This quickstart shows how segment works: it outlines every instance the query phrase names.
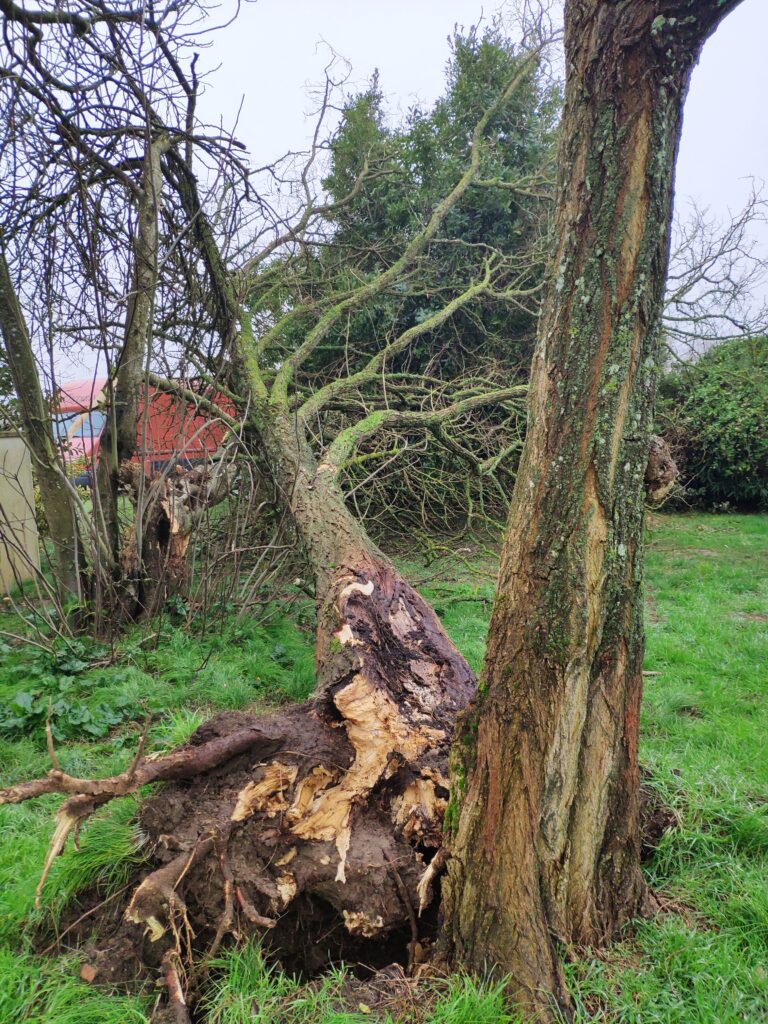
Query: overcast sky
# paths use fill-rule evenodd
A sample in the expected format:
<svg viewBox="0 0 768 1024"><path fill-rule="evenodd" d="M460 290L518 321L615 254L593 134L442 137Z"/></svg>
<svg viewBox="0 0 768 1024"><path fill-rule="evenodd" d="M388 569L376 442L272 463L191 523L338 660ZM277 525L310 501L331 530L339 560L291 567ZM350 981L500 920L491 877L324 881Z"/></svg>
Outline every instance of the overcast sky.
<svg viewBox="0 0 768 1024"><path fill-rule="evenodd" d="M467 27L499 8L498 0L484 6L476 0L245 0L235 23L211 36L211 47L201 55L201 65L209 69L221 65L210 79L199 107L203 118L233 126L239 111L237 137L249 147L253 166L270 162L288 150L304 148L311 132L312 86L321 81L330 46L353 66L349 87L362 86L378 67L382 87L394 116L417 101L428 106L442 93L449 50L447 39L456 24ZM683 207L688 196L722 218L741 207L749 191L748 178L768 179L768 63L764 54L768 32L768 1L745 0L708 43L694 76L686 111L677 182L678 203ZM64 377L77 376L90 369L91 353L82 369L69 368ZM234 8L236 0L221 0L222 21ZM768 257L768 229L763 228L758 242Z"/></svg>
<svg viewBox="0 0 768 1024"><path fill-rule="evenodd" d="M306 87L319 81L329 52L323 40L351 62L353 82L364 83L376 67L393 110L404 110L416 100L429 105L442 91L448 50L447 37L455 24L469 26L498 6L465 0L260 0L244 4L237 22L214 37L213 47L204 56L204 64L221 63L202 106L208 118L221 116L231 125L242 100L238 135L250 148L254 161L259 165L307 142L308 124L304 117L313 107ZM768 3L764 0L747 0L727 18L708 45L694 75L686 112L677 183L678 202L692 197L715 212L738 208L748 192L747 178L768 179L768 62L764 54L768 32Z"/></svg>

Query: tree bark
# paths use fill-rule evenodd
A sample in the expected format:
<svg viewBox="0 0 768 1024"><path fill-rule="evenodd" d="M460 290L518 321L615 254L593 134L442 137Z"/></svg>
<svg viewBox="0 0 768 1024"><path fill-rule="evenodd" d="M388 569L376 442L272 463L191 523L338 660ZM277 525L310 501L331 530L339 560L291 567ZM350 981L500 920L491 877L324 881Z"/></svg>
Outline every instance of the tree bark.
<svg viewBox="0 0 768 1024"><path fill-rule="evenodd" d="M158 271L158 220L162 182L161 157L170 146L169 137L162 135L147 143L142 176L142 189L137 208L137 225L132 247L133 279L124 326L123 341L113 382L108 385L109 404L107 418L100 442L94 494L98 524L103 531L106 549L112 553L113 565L101 567L103 580L111 580L104 595L104 607L95 609L106 616L106 622L134 617L139 602L144 560L144 530L153 523L145 523L144 511L146 499L142 468L135 488L136 522L128 545L123 547L118 509L118 495L126 474L134 476L127 467L139 448L139 410L142 390L146 391L147 348L150 339Z"/></svg>
<svg viewBox="0 0 768 1024"><path fill-rule="evenodd" d="M445 892L445 942L455 958L472 969L496 968L509 976L517 1000L545 1021L571 1011L557 946L602 945L649 908L649 895L640 870L638 732L644 642L642 616L642 550L644 491L658 351L658 323L667 264L674 167L689 76L707 36L735 3L710 0L572 0L566 4L566 98L562 127L555 246L531 378L528 433L509 516L483 674L476 702L462 720L452 755L452 800L449 822L457 823Z"/></svg>
<svg viewBox="0 0 768 1024"><path fill-rule="evenodd" d="M314 574L317 612L316 661L317 692L336 699L339 685L362 673L368 685L388 693L401 705L410 729L419 727L427 708L422 701L446 701L442 708L435 703L432 726L450 734L456 712L467 703L474 688L474 678L467 664L446 635L435 614L371 540L362 525L347 509L337 478L336 467L326 463L318 463L295 416L281 408L267 410L260 434L274 479L291 514Z"/></svg>
<svg viewBox="0 0 768 1024"><path fill-rule="evenodd" d="M37 366L25 318L14 287L4 252L0 249L0 324L4 345L4 352L18 400L19 412L26 442L29 448L54 551L53 566L57 589L61 598L82 600L82 575L85 567L83 549L79 539L76 511L72 502L71 492L60 466L53 431L51 415L43 396Z"/></svg>
<svg viewBox="0 0 768 1024"><path fill-rule="evenodd" d="M188 594L190 581L189 548L197 529L208 511L226 499L236 475L236 465L220 450L218 456L203 464L186 470L177 469L157 478L150 485L144 520L142 581L139 590L139 601L143 614L150 616L158 613L171 596ZM131 557L138 561L138 552Z"/></svg>

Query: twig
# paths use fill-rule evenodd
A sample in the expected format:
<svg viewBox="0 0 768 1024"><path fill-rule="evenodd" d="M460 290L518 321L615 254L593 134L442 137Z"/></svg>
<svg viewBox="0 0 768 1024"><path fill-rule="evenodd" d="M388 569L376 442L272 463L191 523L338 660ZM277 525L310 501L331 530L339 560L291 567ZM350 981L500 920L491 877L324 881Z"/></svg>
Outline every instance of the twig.
<svg viewBox="0 0 768 1024"><path fill-rule="evenodd" d="M148 732L151 722L151 714L146 714L143 730L138 745L136 754L132 763L127 773L129 781L133 782L138 767L143 758Z"/></svg>
<svg viewBox="0 0 768 1024"><path fill-rule="evenodd" d="M408 914L411 932L411 941L408 945L408 970L410 974L415 964L416 947L418 943L418 923L410 896L394 861L385 853L385 858L393 875L401 900Z"/></svg>
<svg viewBox="0 0 768 1024"><path fill-rule="evenodd" d="M51 725L52 703L49 698L48 712L45 727L47 747L50 761L54 770L60 771L60 765L55 751Z"/></svg>

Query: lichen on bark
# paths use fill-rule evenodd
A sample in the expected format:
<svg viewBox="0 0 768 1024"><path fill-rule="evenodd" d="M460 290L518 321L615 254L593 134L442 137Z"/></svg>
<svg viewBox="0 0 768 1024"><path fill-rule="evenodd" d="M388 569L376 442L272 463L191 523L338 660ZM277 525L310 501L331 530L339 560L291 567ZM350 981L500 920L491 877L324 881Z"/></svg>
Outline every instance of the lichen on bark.
<svg viewBox="0 0 768 1024"><path fill-rule="evenodd" d="M445 889L445 946L458 962L482 970L493 967L508 977L515 997L544 1021L572 1012L559 955L574 945L602 945L651 905L640 869L638 744L643 648L642 607L642 530L661 300L666 269L674 164L689 75L708 33L735 3L645 0L608 4L594 0L573 0L566 4L566 97L562 124L554 247L530 383L528 432L513 495L481 683L474 706L462 717L455 742L452 821L459 815Z"/></svg>

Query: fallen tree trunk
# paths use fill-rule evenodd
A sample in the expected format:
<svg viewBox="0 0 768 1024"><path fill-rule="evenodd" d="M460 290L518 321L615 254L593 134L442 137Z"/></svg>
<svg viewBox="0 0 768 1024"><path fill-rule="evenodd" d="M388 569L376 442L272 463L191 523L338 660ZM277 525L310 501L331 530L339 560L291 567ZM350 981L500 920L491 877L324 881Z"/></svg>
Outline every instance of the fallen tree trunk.
<svg viewBox="0 0 768 1024"><path fill-rule="evenodd" d="M121 926L95 959L102 979L134 977L147 967L166 970L170 953L187 963L219 944L226 933L265 932L294 963L311 970L340 957L366 962L416 955L419 909L430 903L428 866L441 848L443 817L448 798L447 761L454 721L474 693L474 675L444 632L434 612L373 545L333 492L322 487L322 472L305 463L294 475L291 503L316 567L318 596L317 693L312 701L260 719L241 714L220 714L200 729L186 747L155 761L142 756L123 774L103 781L72 779L56 767L45 779L19 785L0 794L0 802L16 802L49 792L66 793L47 864L62 850L70 831L106 802L156 780L167 784L140 809L140 825L152 842L152 867L126 905Z"/></svg>

